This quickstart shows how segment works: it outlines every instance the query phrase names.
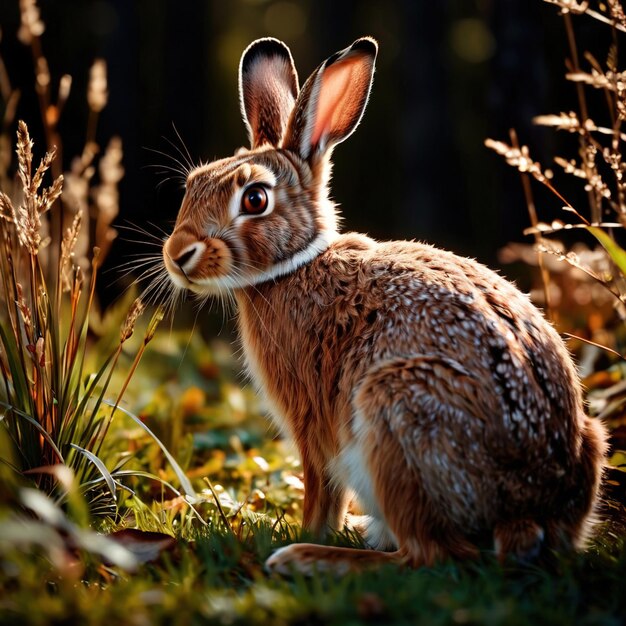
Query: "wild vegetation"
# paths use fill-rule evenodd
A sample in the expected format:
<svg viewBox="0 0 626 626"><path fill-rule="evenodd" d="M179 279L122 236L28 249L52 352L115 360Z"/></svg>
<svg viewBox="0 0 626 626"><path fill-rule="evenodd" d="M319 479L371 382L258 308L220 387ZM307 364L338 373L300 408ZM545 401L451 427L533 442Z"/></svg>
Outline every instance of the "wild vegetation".
<svg viewBox="0 0 626 626"><path fill-rule="evenodd" d="M31 624L207 624L406 624L619 623L626 612L623 584L626 574L626 550L624 546L626 439L625 332L626 254L617 241L626 222L626 164L623 160L626 74L619 71L619 47L626 20L618 0L599 5L569 0L546 0L562 13L570 45L568 77L576 86L579 111L543 116L535 122L573 133L573 157L554 159L565 175L582 181L583 193L568 201L558 176L534 161L513 133L509 142L489 140L487 144L521 172L531 220L532 246L510 246L504 254L539 266L538 297L559 327L571 334L580 359L591 410L610 424L613 443L601 532L585 555L560 555L550 570L510 563L500 566L488 552L475 564L446 563L414 572L392 567L336 579L331 573L287 579L266 576L261 564L274 548L302 537L299 525L303 490L299 462L287 443L269 429L261 401L239 378L240 366L228 343L204 341L198 332L158 329L163 310L149 307L131 291L106 311L100 311L95 288L101 266L116 234L113 224L118 212L118 183L123 175L121 142L113 137L103 152L94 140L98 116L107 101L106 65L98 60L92 69L87 97L90 113L84 149L64 172L58 123L73 84L69 75L53 86L43 50L45 27L35 0L21 0L21 41L33 51L36 87L42 114L45 148L32 141L27 124L14 118L19 95L11 86L7 69L0 63L2 129L0 152L0 622ZM575 20L595 20L608 52L605 64L579 52L574 35ZM546 221L540 217L549 197L536 194L545 187L565 211L563 219ZM347 529L329 539L341 545L361 545L359 536Z"/></svg>

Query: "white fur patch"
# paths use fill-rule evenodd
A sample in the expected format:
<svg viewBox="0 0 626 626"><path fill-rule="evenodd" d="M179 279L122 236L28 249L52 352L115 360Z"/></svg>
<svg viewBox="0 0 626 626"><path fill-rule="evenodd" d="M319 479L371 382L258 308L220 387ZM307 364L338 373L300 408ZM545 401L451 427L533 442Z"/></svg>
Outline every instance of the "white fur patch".
<svg viewBox="0 0 626 626"><path fill-rule="evenodd" d="M353 429L356 435L355 440L345 447L328 469L334 483L351 489L355 494L360 506L367 515L362 517L362 523L358 529L362 531L367 544L376 549L383 549L397 545L397 540L385 522L374 490L373 481L368 467L364 460L365 454L358 437L359 424L360 420L356 414Z"/></svg>
<svg viewBox="0 0 626 626"><path fill-rule="evenodd" d="M292 273L302 266L310 262L327 249L338 236L337 231L321 231L315 239L303 250L286 260L274 265L267 270L254 275L247 275L241 279L230 276L201 279L195 281L188 286L191 291L202 294L218 294L227 289L236 289L273 280L279 277Z"/></svg>
<svg viewBox="0 0 626 626"><path fill-rule="evenodd" d="M338 236L337 231L321 231L318 235L305 249L300 251L290 258L271 267L267 270L253 277L250 284L256 284L274 279L294 272L300 267L309 263L328 248Z"/></svg>

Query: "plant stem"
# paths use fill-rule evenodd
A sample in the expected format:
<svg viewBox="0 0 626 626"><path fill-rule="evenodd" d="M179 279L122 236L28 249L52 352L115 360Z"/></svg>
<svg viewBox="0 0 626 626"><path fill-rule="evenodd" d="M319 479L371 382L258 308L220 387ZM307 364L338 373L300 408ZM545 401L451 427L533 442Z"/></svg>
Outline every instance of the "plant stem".
<svg viewBox="0 0 626 626"><path fill-rule="evenodd" d="M583 168L587 170L587 160L586 154L587 150L587 146L590 142L589 133L587 129L588 111L585 94L584 87L581 83L577 82L575 86L580 110L581 130L579 137L580 148ZM574 30L570 14L566 11L563 15L571 57L572 72L576 73L580 72L580 65ZM601 221L601 207L598 203L593 189L589 188L588 195L591 212L591 219L592 223L597 223ZM591 178L589 172L587 172L588 179Z"/></svg>
<svg viewBox="0 0 626 626"><path fill-rule="evenodd" d="M556 313L552 307L550 291L549 285L550 281L549 274L546 269L542 253L537 250L538 265L542 282L547 316L551 321L556 322ZM521 180L528 211L532 226L536 229L538 223L538 219L530 182L527 174L520 172ZM519 144L516 132L512 128L510 131L511 143L514 148L519 149ZM536 244L540 243L541 237L536 231L533 235Z"/></svg>

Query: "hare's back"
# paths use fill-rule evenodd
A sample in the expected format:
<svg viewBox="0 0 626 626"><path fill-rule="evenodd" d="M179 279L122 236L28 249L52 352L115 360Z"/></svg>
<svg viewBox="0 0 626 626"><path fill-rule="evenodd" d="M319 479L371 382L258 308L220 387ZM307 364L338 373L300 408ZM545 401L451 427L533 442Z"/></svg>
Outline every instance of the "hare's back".
<svg viewBox="0 0 626 626"><path fill-rule="evenodd" d="M394 359L419 356L443 361L446 372L459 372L472 388L458 392L472 394L470 408L483 426L494 431L494 442L505 433L517 440L520 445L557 438L570 439L582 412L579 384L573 364L562 339L543 315L513 284L479 263L427 245L413 242L395 242L377 243L367 239L348 235L337 242L329 252L335 272L351 274L335 279L345 291L344 300L358 300L360 314L370 321L371 328L365 334L371 347L372 365Z"/></svg>
<svg viewBox="0 0 626 626"><path fill-rule="evenodd" d="M350 301L353 313L368 321L368 325L353 325L360 330L346 353L344 375L351 379L343 387L357 389L357 396L385 398L392 411L380 419L389 420L389 430L404 434L399 438L405 454L418 469L433 498L452 507L449 491L441 480L441 467L458 488L459 520L463 520L469 503L485 505L479 514L487 519L496 500L499 511L518 511L559 495L562 476L570 474L578 456L584 416L576 371L562 340L540 312L514 285L479 263L427 245L410 242L377 243L358 240L344 250L329 251L337 255L326 269L336 287L334 314L344 315Z"/></svg>

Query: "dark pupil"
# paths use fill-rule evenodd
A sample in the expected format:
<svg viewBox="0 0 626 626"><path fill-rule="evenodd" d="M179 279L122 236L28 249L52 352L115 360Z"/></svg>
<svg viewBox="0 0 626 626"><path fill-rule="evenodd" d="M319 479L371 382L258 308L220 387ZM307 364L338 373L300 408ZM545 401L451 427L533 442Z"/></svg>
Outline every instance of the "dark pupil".
<svg viewBox="0 0 626 626"><path fill-rule="evenodd" d="M248 201L252 208L257 209L261 208L264 202L264 195L261 191L257 190L253 190L248 193Z"/></svg>

